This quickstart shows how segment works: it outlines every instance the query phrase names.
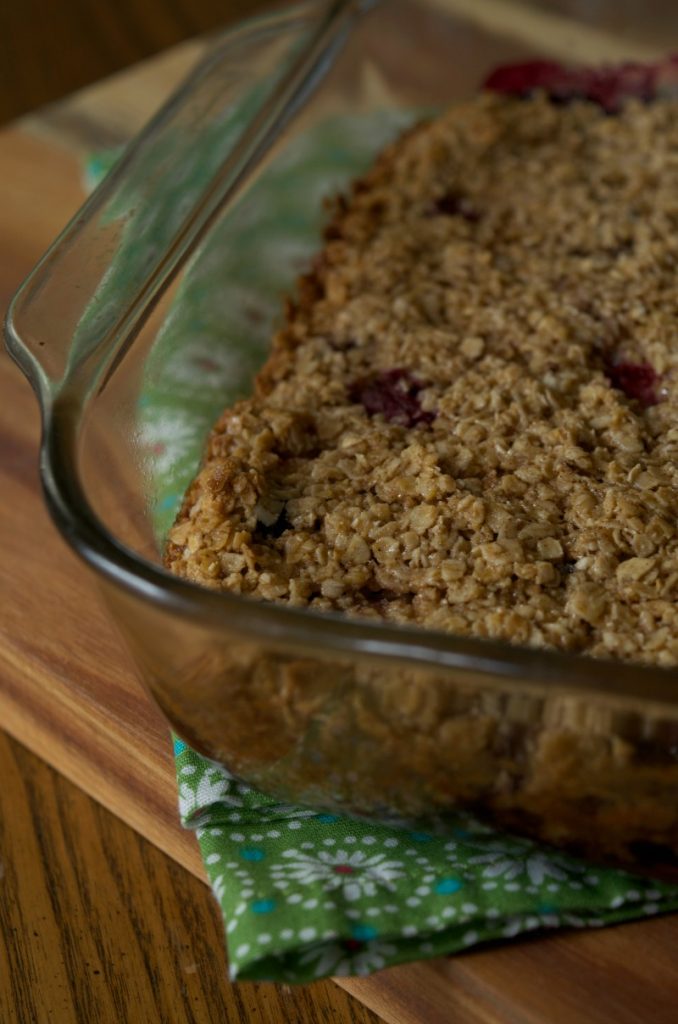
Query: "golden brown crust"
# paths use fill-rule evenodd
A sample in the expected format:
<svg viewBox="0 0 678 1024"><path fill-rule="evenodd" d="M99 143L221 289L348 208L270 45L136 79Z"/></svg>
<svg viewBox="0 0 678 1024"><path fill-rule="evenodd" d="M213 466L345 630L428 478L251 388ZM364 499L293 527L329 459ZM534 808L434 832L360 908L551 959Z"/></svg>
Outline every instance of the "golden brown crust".
<svg viewBox="0 0 678 1024"><path fill-rule="evenodd" d="M189 490L166 548L167 567L196 582L263 599L534 645L671 665L678 663L678 420L678 289L675 272L678 243L678 101L629 102L612 118L588 102L558 108L539 96L529 103L485 94L391 145L334 211L323 250L301 284L251 398L226 411L211 434L203 467ZM640 388L632 373L648 378Z"/></svg>

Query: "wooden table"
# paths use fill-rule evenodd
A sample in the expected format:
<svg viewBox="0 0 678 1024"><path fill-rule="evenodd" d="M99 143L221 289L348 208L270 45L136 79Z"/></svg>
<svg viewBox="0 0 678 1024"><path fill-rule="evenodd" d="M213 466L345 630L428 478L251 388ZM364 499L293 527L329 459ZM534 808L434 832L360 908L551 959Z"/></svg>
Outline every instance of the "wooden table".
<svg viewBox="0 0 678 1024"><path fill-rule="evenodd" d="M65 95L189 38L217 29L231 21L247 16L272 0L117 0L113 3L97 3L92 0L69 0L65 4L39 0L22 0L18 3L0 3L0 124Z"/></svg>
<svg viewBox="0 0 678 1024"><path fill-rule="evenodd" d="M244 984L234 986L227 982L223 930L217 907L205 885L24 748L0 732L0 846L2 865L0 912L0 1020L5 1024L152 1024L204 1024L219 1021L265 1024L333 1022L375 1024L377 1017L330 981L302 987Z"/></svg>
<svg viewBox="0 0 678 1024"><path fill-rule="evenodd" d="M136 684L131 667L102 611L91 599L91 579L56 535L43 509L35 470L39 416L29 388L4 354L0 355L0 533L5 543L0 575L0 724L71 779L67 781L13 739L0 737L0 1022L72 1024L228 1021L249 1022L384 1021L388 1024L609 1024L673 1024L678 1017L678 967L673 954L678 936L678 919L672 917L591 933L559 934L453 958L392 969L372 978L341 981L351 996L330 981L302 988L228 984L221 922L202 876L194 841L177 826L168 738L162 719ZM0 226L0 303L4 306L13 290L82 199L80 171L83 152L120 141L153 110L199 50L192 44L82 94L69 102L0 133L0 175L4 211ZM125 741L141 758L124 772L114 748ZM133 831L100 805L113 808L138 830Z"/></svg>

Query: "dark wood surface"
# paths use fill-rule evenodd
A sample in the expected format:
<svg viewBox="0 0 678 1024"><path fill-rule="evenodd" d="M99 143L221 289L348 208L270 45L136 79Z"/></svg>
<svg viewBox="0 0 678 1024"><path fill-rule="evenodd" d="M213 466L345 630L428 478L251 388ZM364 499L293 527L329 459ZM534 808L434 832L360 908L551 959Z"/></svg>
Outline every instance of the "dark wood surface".
<svg viewBox="0 0 678 1024"><path fill-rule="evenodd" d="M222 925L216 903L202 883L19 744L0 733L0 1021L5 1024L227 1024L320 1024L379 1024L376 1016L330 981L299 987L247 984L232 985L228 980Z"/></svg>
<svg viewBox="0 0 678 1024"><path fill-rule="evenodd" d="M223 27L261 8L266 0L62 0L22 0L18 3L5 0L0 5L0 124L14 118L188 38Z"/></svg>

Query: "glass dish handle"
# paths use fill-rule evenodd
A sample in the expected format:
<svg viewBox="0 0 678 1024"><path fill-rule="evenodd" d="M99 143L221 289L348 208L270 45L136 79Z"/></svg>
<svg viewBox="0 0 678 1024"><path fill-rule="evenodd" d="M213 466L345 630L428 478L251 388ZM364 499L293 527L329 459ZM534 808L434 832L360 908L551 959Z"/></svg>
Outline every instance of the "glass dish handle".
<svg viewBox="0 0 678 1024"><path fill-rule="evenodd" d="M15 295L5 325L8 348L35 388L45 415L57 396L66 394L70 405L81 410L89 396L96 392L186 258L223 205L231 201L331 65L353 25L371 3L361 0L316 0L250 22L226 34L155 117L71 221ZM274 62L276 70L263 78L258 68L268 49L284 47L285 60ZM234 106L242 112L244 104L249 116L244 130L235 123Z"/></svg>

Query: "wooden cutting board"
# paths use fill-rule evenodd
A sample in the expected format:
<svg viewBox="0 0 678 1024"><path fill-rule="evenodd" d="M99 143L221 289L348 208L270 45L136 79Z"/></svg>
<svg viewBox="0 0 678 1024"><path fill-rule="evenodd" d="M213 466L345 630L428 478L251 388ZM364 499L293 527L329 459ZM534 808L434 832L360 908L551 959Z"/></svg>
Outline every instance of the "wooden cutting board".
<svg viewBox="0 0 678 1024"><path fill-rule="evenodd" d="M166 724L137 681L133 667L96 596L96 581L61 541L43 509L37 476L38 412L29 387L3 351L0 357L0 528L4 551L0 563L0 725L192 872L204 877L194 837L178 826L173 767ZM455 957L394 968L366 979L342 979L339 983L391 1024L602 1024L676 1024L678 1000L678 917L668 917L599 931L552 935ZM202 49L191 43L0 132L0 179L3 213L0 223L0 301L4 310L13 291L82 200L81 164L83 153L127 139L161 102Z"/></svg>

